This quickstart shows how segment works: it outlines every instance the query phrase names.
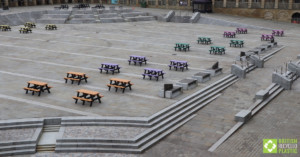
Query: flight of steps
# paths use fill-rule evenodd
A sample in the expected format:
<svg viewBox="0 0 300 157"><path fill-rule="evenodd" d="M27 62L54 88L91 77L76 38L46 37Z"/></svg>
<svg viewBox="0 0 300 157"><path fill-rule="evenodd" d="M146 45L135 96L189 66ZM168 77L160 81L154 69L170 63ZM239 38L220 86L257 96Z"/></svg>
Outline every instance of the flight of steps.
<svg viewBox="0 0 300 157"><path fill-rule="evenodd" d="M60 127L60 125L44 125L42 132L42 134L39 142L38 142L36 151L39 152L53 152L55 151L56 139L56 135L59 131Z"/></svg>
<svg viewBox="0 0 300 157"><path fill-rule="evenodd" d="M21 120L8 120L0 123L0 131L3 130L19 129L30 128L37 128L35 133L31 139L24 140L8 141L0 141L0 156L8 156L17 155L30 154L34 154L36 151L36 146L37 140L40 134L42 126L43 126L43 120L41 119L25 119Z"/></svg>
<svg viewBox="0 0 300 157"><path fill-rule="evenodd" d="M99 21L98 16L94 14L95 13L91 10L73 10L71 14L70 18L67 22L67 23L72 24L90 23L97 23L95 22Z"/></svg>
<svg viewBox="0 0 300 157"><path fill-rule="evenodd" d="M38 18L37 23L52 24L64 24L66 22L70 15L71 11L63 10L48 10L47 13L43 14L43 15L39 20Z"/></svg>
<svg viewBox="0 0 300 157"><path fill-rule="evenodd" d="M66 139L66 138L57 139L57 143L55 152L100 152L123 153L141 153L182 125L192 118L196 112L208 104L220 95L220 92L231 85L239 79L235 76L230 74L222 79L191 95L168 107L156 113L147 119L142 120L142 119L137 120L105 119L88 118L82 119L62 119L61 125L65 127L70 126L87 126L91 125L95 126L99 125L114 126L125 126L144 127L148 127L149 129L136 137L132 139L87 139L83 137L74 139L70 138Z"/></svg>
<svg viewBox="0 0 300 157"><path fill-rule="evenodd" d="M121 15L125 20L126 21L130 22L143 21L152 21L156 19L152 16L148 16L148 13L142 12L132 12L130 13L121 13Z"/></svg>

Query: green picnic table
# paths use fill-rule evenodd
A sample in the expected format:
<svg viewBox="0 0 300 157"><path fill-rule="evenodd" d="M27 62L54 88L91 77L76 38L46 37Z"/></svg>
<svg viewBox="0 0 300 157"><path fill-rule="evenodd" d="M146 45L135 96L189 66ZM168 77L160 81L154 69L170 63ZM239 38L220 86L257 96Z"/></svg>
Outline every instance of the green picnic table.
<svg viewBox="0 0 300 157"><path fill-rule="evenodd" d="M198 41L197 39L198 45L201 41L202 44L206 44L211 43L211 38L207 37L198 37Z"/></svg>
<svg viewBox="0 0 300 157"><path fill-rule="evenodd" d="M175 43L175 47L174 47L176 52L177 48L178 49L181 51L182 50L187 51L185 50L189 50L190 46L189 44L185 43Z"/></svg>
<svg viewBox="0 0 300 157"><path fill-rule="evenodd" d="M242 40L230 40L230 47L232 46L236 47L239 46L240 48L244 45L244 41Z"/></svg>
<svg viewBox="0 0 300 157"><path fill-rule="evenodd" d="M209 51L211 55L211 53L216 54L221 54L219 55L225 54L225 47L221 46L211 46L211 49Z"/></svg>

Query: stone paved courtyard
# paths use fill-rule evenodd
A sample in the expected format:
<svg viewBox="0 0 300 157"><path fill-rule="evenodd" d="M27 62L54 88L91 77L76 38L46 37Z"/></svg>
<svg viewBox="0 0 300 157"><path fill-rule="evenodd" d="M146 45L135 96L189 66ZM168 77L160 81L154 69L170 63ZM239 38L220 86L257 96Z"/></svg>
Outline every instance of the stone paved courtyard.
<svg viewBox="0 0 300 157"><path fill-rule="evenodd" d="M229 47L230 38L222 38L223 31L233 31L237 28L224 25L169 23L152 21L145 22L98 24L60 24L57 31L46 31L43 24L38 24L31 34L20 34L18 30L20 26L13 26L11 32L0 32L0 120L27 118L85 116L148 117L189 95L209 85L230 73L231 65L240 52L249 50L266 42L260 40L260 35L271 31L266 29L249 29L249 34L237 35L237 39L245 40L245 46L241 48L233 48ZM241 79L221 93L218 98L202 109L197 112L194 118L146 151L142 154L85 153L37 153L33 155L21 155L42 157L47 156L89 156L120 157L143 156L147 157L158 156L166 157L173 156L199 157L214 156L269 156L262 153L262 139L267 138L296 138L300 140L299 100L300 86L299 80L294 82L292 90L283 92L264 108L253 118L212 153L207 150L235 124L234 115L243 109L249 108L254 102L255 92L268 87L271 83L272 71L290 60L295 60L299 53L300 29L299 25L266 21L259 19L235 17L217 14L202 14L203 17L220 19L273 29L285 29L285 36L276 38L279 45L286 46L267 61L263 69L256 69L247 75L246 79ZM158 97L158 92L165 83L174 83L212 66L218 60L223 70L223 74L213 78L209 82L201 84L192 90L186 91L180 96L173 99L165 99ZM111 127L103 132L101 127L90 128L70 127L65 130L66 137L84 136L83 132L91 131L89 137L134 137L147 128L125 128ZM104 96L101 104L95 102L92 107L79 103L75 104L72 96L76 96L76 90L83 88L98 91ZM53 87L50 94L43 92L41 96L26 94L23 88L29 80L37 80L47 82ZM113 90L109 91L106 85L112 77L128 79L134 83L132 92L126 89L124 94ZM197 36L208 36L212 38L213 45L226 46L226 55L210 55L208 51L211 45L196 44ZM76 84L64 83L63 79L68 71L84 72L89 76L88 83ZM163 80L156 81L142 78L143 68L155 68L164 70L166 74ZM104 62L118 63L122 68L120 74L111 74L99 73L98 67ZM172 59L189 61L189 69L183 72L171 70L167 66ZM16 137L9 133L0 131L0 138L8 141L14 138L27 138L34 131L25 129L23 135L16 130ZM129 55L137 55L146 56L149 61L146 65L138 66L128 65ZM191 43L191 51L186 52L174 51L173 47L176 42ZM135 8L137 9L158 14L165 14L168 10ZM9 12L16 12L26 10L29 8L15 8ZM287 154L273 156L299 156ZM32 9L48 9L48 7L34 8Z"/></svg>

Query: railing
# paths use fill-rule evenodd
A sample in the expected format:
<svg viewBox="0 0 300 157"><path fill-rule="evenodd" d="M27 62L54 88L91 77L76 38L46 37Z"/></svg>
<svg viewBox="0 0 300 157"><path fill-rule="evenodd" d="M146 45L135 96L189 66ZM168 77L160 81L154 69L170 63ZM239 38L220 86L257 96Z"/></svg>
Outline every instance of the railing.
<svg viewBox="0 0 300 157"><path fill-rule="evenodd" d="M278 3L278 9L288 9L289 4L287 3Z"/></svg>
<svg viewBox="0 0 300 157"><path fill-rule="evenodd" d="M168 1L169 5L170 6L176 6L177 4L177 0L170 0Z"/></svg>
<svg viewBox="0 0 300 157"><path fill-rule="evenodd" d="M129 0L129 5L136 5L136 0Z"/></svg>
<svg viewBox="0 0 300 157"><path fill-rule="evenodd" d="M251 8L261 8L261 2L252 2Z"/></svg>
<svg viewBox="0 0 300 157"><path fill-rule="evenodd" d="M293 6L292 9L298 9L296 10L300 9L300 3L293 3L292 6Z"/></svg>
<svg viewBox="0 0 300 157"><path fill-rule="evenodd" d="M148 0L148 5L150 5L155 6L156 4L156 0Z"/></svg>
<svg viewBox="0 0 300 157"><path fill-rule="evenodd" d="M275 3L271 2L265 2L265 6L264 4L265 9L274 9Z"/></svg>
<svg viewBox="0 0 300 157"><path fill-rule="evenodd" d="M230 1L232 2L228 1L226 3L226 8L235 8L236 6L236 2L234 2Z"/></svg>
<svg viewBox="0 0 300 157"><path fill-rule="evenodd" d="M239 8L248 8L248 2L239 2Z"/></svg>
<svg viewBox="0 0 300 157"><path fill-rule="evenodd" d="M215 4L215 8L223 8L223 1L215 1L214 6Z"/></svg>

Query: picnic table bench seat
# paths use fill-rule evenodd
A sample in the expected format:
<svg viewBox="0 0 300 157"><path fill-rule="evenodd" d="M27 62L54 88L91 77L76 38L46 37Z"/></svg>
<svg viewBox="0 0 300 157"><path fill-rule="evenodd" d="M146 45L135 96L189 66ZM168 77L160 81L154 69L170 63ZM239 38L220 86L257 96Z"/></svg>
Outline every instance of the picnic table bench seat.
<svg viewBox="0 0 300 157"><path fill-rule="evenodd" d="M101 103L101 98L105 96L101 95L99 94L101 93L94 91L87 90L83 89L79 89L81 90L77 90L77 96L72 96L73 99L75 99L75 103L77 103L79 99L80 100L84 103L81 104L84 105L86 101L89 102L90 102L90 108L95 100L96 100L100 101L98 102Z"/></svg>
<svg viewBox="0 0 300 157"><path fill-rule="evenodd" d="M11 31L11 27L8 25L0 25L0 29L3 31Z"/></svg>

